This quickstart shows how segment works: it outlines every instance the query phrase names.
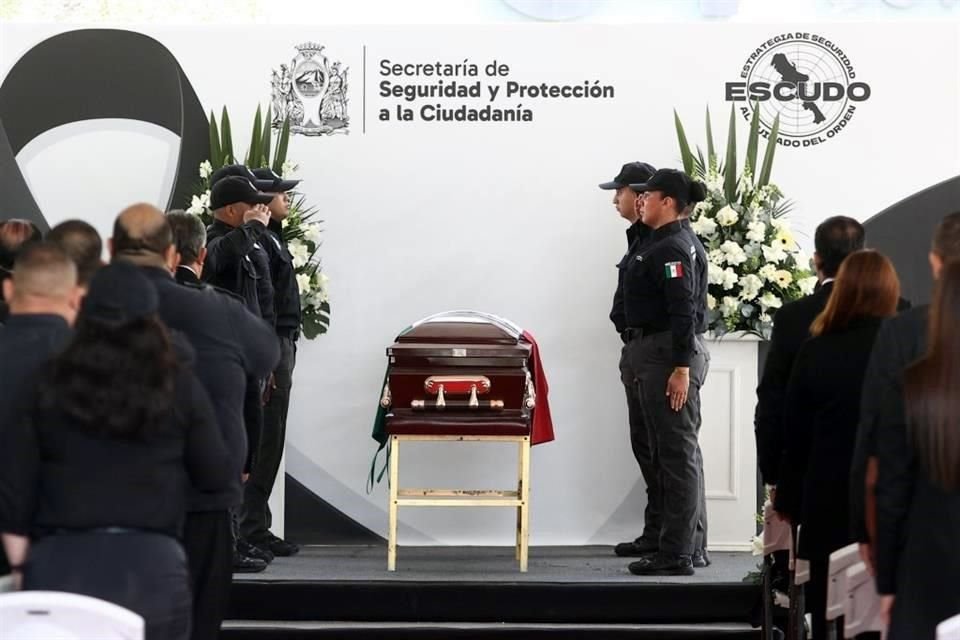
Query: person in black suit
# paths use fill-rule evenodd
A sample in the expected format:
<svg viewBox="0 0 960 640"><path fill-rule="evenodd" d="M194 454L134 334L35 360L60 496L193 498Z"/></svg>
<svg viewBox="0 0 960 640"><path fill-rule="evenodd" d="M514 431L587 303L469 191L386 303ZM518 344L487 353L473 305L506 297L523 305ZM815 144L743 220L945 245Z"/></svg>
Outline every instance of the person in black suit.
<svg viewBox="0 0 960 640"><path fill-rule="evenodd" d="M28 409L23 400L29 395L27 391L35 386L37 372L68 343L79 306L79 296L76 267L67 255L57 247L46 243L36 243L23 250L16 260L12 277L2 282L4 297L10 304L10 315L5 326L0 327L0 403L0 438L7 427ZM15 555L14 564L21 562L26 546L26 538L15 539L10 538L11 555ZM11 573L6 554L0 551L0 577ZM0 492L0 520L12 498ZM22 576L17 570L13 579L19 581Z"/></svg>
<svg viewBox="0 0 960 640"><path fill-rule="evenodd" d="M877 477L877 431L889 416L881 404L885 399L902 393L901 374L908 365L923 355L925 350L929 306L924 305L903 312L883 324L874 348L864 382L863 402L855 452L851 470L851 533L860 544L860 555L869 566L875 565L873 554L876 531L876 510L874 489ZM946 215L936 230L929 259L934 281L938 280L943 264L960 258L960 212Z"/></svg>
<svg viewBox="0 0 960 640"><path fill-rule="evenodd" d="M956 328L960 319L960 212L945 216L935 234L930 260L937 287L932 307L901 315L887 324L898 333L899 343L894 350L875 353L879 371L896 371L893 376L877 379L889 384L864 390L880 400L874 424L861 424L861 430L873 425L877 459L875 561L877 584L892 640L933 640L938 623L960 612L960 555L956 554L960 531L960 441L957 422L960 410L956 388L960 367L960 344ZM869 447L870 433L861 438ZM854 476L852 484L864 477Z"/></svg>
<svg viewBox="0 0 960 640"><path fill-rule="evenodd" d="M825 310L814 320L811 330L813 337L804 343L796 356L787 389L784 410L784 446L774 507L781 516L795 525L801 525L797 555L810 561L811 578L806 588L807 606L813 620L813 639L826 638L826 591L830 553L849 544L848 471L853 453L859 414L862 383L870 354L882 320L895 314L899 293L899 282L893 266L888 258L874 251L858 251L843 260Z"/></svg>
<svg viewBox="0 0 960 640"><path fill-rule="evenodd" d="M794 360L802 344L810 335L810 325L824 309L833 287L833 282L843 260L851 253L863 249L865 242L865 231L860 223L850 217L836 216L823 221L816 229L814 262L819 282L818 287L813 294L785 305L775 313L769 349L760 383L757 390L757 404L755 412L755 429L758 462L763 482L774 487L778 485L780 460L783 447L783 430L786 388Z"/></svg>
<svg viewBox="0 0 960 640"><path fill-rule="evenodd" d="M232 575L233 544L230 510L242 502L242 478L248 447L244 423L244 397L247 377L265 378L279 360L279 347L271 327L252 313L240 302L226 297L211 288L196 288L178 284L171 275L177 264L176 250L169 225L162 212L150 205L138 204L125 209L117 218L110 244L112 260L136 263L156 288L159 298L159 314L167 326L183 333L197 353L197 375L210 397L222 435L230 453L231 485L225 490L213 492L193 491L188 498L184 540L194 591L193 640L209 640L217 637L228 599Z"/></svg>
<svg viewBox="0 0 960 640"><path fill-rule="evenodd" d="M207 252L206 245L206 231L200 217L180 211L175 210L167 213L166 218L172 232L177 253L177 262L174 273L175 280L180 284L197 288L211 288L224 295L244 303L244 300L230 292L201 281ZM257 455L262 432L260 415L262 403L259 380L248 378L244 404L244 424L247 434L248 450L243 479L245 484L249 482ZM233 573L255 573L264 571L274 558L235 534L234 530Z"/></svg>
<svg viewBox="0 0 960 640"><path fill-rule="evenodd" d="M208 398L189 365L184 364L157 313L158 297L154 288L135 265L119 263L101 269L93 279L79 315L76 332L66 348L42 373L28 411L6 426L0 453L0 491L4 497L0 531L32 538L22 576L24 589L76 593L110 601L144 617L147 640L187 640L191 630L191 599L186 558L180 541L188 489L218 491L232 484L229 458Z"/></svg>

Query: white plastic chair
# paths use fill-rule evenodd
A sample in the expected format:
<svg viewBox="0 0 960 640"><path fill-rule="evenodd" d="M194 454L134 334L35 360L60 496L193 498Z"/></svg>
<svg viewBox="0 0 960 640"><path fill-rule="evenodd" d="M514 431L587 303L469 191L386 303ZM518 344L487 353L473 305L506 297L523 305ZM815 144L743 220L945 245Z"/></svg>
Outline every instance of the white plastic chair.
<svg viewBox="0 0 960 640"><path fill-rule="evenodd" d="M828 574L826 620L830 621L835 620L843 615L848 591L846 581L846 570L857 562L861 562L859 554L859 545L854 543L835 551L830 554Z"/></svg>
<svg viewBox="0 0 960 640"><path fill-rule="evenodd" d="M937 640L960 640L960 613L938 624L936 631L936 636Z"/></svg>
<svg viewBox="0 0 960 640"><path fill-rule="evenodd" d="M69 593L46 591L22 591L0 595L0 627L3 640L129 640L143 640L145 622L140 615L112 603L86 596Z"/></svg>
<svg viewBox="0 0 960 640"><path fill-rule="evenodd" d="M844 632L846 637L854 638L857 634L874 631L885 632L886 625L882 622L880 598L876 590L875 581L868 571L864 563L860 561L847 568L845 576L848 595L844 610Z"/></svg>

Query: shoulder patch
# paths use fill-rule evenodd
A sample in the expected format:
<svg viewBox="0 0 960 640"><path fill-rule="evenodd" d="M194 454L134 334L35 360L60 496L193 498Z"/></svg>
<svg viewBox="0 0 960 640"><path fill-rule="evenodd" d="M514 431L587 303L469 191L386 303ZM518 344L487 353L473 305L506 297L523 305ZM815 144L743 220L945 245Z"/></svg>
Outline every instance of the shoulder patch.
<svg viewBox="0 0 960 640"><path fill-rule="evenodd" d="M682 262L676 261L674 262L669 262L664 264L665 275L667 279L682 278L684 274Z"/></svg>

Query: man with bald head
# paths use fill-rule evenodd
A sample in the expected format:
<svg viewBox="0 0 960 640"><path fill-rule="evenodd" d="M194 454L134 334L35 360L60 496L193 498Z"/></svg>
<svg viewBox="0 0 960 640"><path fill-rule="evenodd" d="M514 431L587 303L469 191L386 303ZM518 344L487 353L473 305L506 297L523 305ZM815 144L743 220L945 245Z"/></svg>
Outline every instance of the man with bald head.
<svg viewBox="0 0 960 640"><path fill-rule="evenodd" d="M188 501L188 510L184 533L184 544L191 573L194 597L192 639L216 639L226 607L232 575L233 548L230 511L242 502L241 478L248 456L248 443L243 414L245 388L247 377L264 378L272 371L279 358L279 346L271 327L248 310L240 300L225 296L211 288L178 284L172 275L179 261L171 228L161 210L147 204L137 204L126 209L117 217L109 244L112 260L136 263L156 288L159 299L159 315L169 327L185 335L197 354L196 373L211 399L224 440L231 453L234 482L228 490L215 493L192 491Z"/></svg>
<svg viewBox="0 0 960 640"><path fill-rule="evenodd" d="M28 400L44 365L66 345L71 335L70 328L75 320L79 306L80 296L77 286L77 269L71 259L60 248L45 242L36 242L28 245L20 252L15 261L12 276L2 282L4 298L9 302L10 316L0 331L0 443L0 447L4 446L4 427L21 418L29 408ZM3 512L10 503L11 496L0 495L0 521L4 520ZM10 573L4 554L0 550L0 577ZM26 539L17 539L13 544L26 545ZM17 580L20 576L18 568L14 573Z"/></svg>

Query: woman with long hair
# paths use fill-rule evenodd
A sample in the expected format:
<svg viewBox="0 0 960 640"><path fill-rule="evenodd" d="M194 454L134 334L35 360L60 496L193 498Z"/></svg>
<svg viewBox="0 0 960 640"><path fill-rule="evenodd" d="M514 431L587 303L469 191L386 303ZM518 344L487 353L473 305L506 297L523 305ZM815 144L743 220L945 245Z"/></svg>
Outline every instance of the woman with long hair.
<svg viewBox="0 0 960 640"><path fill-rule="evenodd" d="M957 550L960 539L960 331L960 260L944 264L939 276L933 302L929 312L926 354L906 369L903 375L903 393L889 398L886 409L899 418L893 426L882 429L878 434L877 528L877 583L890 624L888 637L892 640L933 640L937 623L960 612L960 555Z"/></svg>
<svg viewBox="0 0 960 640"><path fill-rule="evenodd" d="M10 534L31 539L26 558L10 558L12 567L23 575L23 588L71 592L96 597L123 606L145 617L147 639L166 640L189 638L191 600L185 555L180 542L188 486L214 491L230 484L227 453L206 395L157 316L158 297L151 283L131 264L113 264L97 272L82 305L73 341L41 376L31 414L11 425L4 425L4 446L0 452L0 493L3 497L0 524L8 549Z"/></svg>
<svg viewBox="0 0 960 640"><path fill-rule="evenodd" d="M808 611L812 614L813 636L816 640L826 637L826 591L830 553L854 541L849 530L849 471L855 445L863 380L873 345L883 319L895 315L900 289L897 273L889 259L876 251L857 251L848 256L841 265L826 306L811 326L811 337L801 348L794 363L787 389L785 408L785 445L775 499L775 508L782 517L802 526L797 555L810 561L811 578L806 589Z"/></svg>

